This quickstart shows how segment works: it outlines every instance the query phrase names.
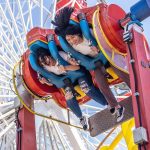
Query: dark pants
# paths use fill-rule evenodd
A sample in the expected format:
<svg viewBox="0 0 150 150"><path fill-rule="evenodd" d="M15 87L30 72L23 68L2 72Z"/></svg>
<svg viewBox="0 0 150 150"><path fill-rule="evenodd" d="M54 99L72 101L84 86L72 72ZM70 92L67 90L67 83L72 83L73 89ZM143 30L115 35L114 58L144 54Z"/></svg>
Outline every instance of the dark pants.
<svg viewBox="0 0 150 150"><path fill-rule="evenodd" d="M83 92L92 99L94 100L103 106L107 104L107 102L104 96L97 87L95 87L93 83L91 78L88 76L84 76L86 77L79 78L78 81L80 87ZM65 88L65 94L67 101L67 105L78 118L81 118L82 117L82 113L77 100L76 99L76 98L73 92L72 88L71 88L67 86Z"/></svg>
<svg viewBox="0 0 150 150"><path fill-rule="evenodd" d="M116 99L113 94L109 87L109 84L105 76L106 71L104 66L100 61L99 63L98 61L97 66L95 70L95 75L96 81L98 85L99 88L105 96L108 103L110 107L110 108L114 108L114 107L118 106L118 101L117 103ZM120 78L121 78L126 82L128 86L130 86L129 83L130 85L129 81L129 77L128 75L124 73L112 66L111 66Z"/></svg>
<svg viewBox="0 0 150 150"><path fill-rule="evenodd" d="M99 88L105 96L108 104L109 104L110 108L114 108L114 107L118 106L118 103L115 98L110 88L109 89L109 84L100 67L98 67L97 69L96 67L95 74L96 81L97 83Z"/></svg>

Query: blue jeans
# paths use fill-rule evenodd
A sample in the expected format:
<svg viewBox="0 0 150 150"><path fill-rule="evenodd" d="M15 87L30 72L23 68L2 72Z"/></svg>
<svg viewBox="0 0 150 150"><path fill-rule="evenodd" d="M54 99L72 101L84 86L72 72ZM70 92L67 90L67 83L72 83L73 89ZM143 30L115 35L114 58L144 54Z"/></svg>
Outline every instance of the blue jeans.
<svg viewBox="0 0 150 150"><path fill-rule="evenodd" d="M94 100L103 106L104 106L108 103L107 102L103 94L100 92L98 88L94 86L94 85L91 78L87 76L86 76L79 78L78 81L80 87L83 92L92 99ZM70 87L66 86L65 89L65 93L69 95L69 98L67 100L67 105L78 118L81 118L82 117L82 113L77 100L76 99L76 98L73 93L72 89Z"/></svg>

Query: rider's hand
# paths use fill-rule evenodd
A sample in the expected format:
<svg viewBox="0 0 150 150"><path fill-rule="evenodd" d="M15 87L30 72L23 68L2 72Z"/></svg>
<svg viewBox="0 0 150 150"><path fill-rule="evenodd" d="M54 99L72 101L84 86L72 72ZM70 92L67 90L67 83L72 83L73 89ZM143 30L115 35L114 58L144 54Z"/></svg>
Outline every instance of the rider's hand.
<svg viewBox="0 0 150 150"><path fill-rule="evenodd" d="M97 53L99 53L99 49L95 46L91 46L90 48L92 48L90 49Z"/></svg>
<svg viewBox="0 0 150 150"><path fill-rule="evenodd" d="M79 63L73 58L68 58L68 62L72 65L79 65Z"/></svg>
<svg viewBox="0 0 150 150"><path fill-rule="evenodd" d="M40 83L45 84L47 82L45 78L43 78L43 77L39 79Z"/></svg>
<svg viewBox="0 0 150 150"><path fill-rule="evenodd" d="M66 68L64 66L60 65L61 66L58 66L60 71L62 72L66 72Z"/></svg>
<svg viewBox="0 0 150 150"><path fill-rule="evenodd" d="M40 79L39 80L41 84L46 84L50 86L54 85L50 83L43 77Z"/></svg>

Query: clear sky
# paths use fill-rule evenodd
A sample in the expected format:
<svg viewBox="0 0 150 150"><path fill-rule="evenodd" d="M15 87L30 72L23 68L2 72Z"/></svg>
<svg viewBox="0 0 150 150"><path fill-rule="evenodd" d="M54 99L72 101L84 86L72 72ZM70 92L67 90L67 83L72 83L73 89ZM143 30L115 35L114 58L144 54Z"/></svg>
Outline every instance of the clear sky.
<svg viewBox="0 0 150 150"><path fill-rule="evenodd" d="M126 12L129 12L131 6L137 2L141 0L107 0L105 1L109 4L113 3L118 5L123 8ZM150 46L150 28L149 30L150 22L150 17L148 18L141 23L143 23L144 31L146 37L149 43ZM92 6L96 4L97 0L87 0L89 6Z"/></svg>

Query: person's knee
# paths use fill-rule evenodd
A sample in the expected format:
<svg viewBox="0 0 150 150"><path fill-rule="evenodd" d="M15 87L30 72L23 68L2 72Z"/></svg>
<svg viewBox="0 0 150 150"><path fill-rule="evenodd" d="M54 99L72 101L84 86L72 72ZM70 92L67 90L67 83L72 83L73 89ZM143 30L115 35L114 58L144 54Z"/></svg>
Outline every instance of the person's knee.
<svg viewBox="0 0 150 150"><path fill-rule="evenodd" d="M80 83L80 87L82 91L86 94L90 91L90 87L85 81L81 81Z"/></svg>
<svg viewBox="0 0 150 150"><path fill-rule="evenodd" d="M65 96L66 100L71 100L74 96L72 91L70 87L66 87L68 88L65 88Z"/></svg>

